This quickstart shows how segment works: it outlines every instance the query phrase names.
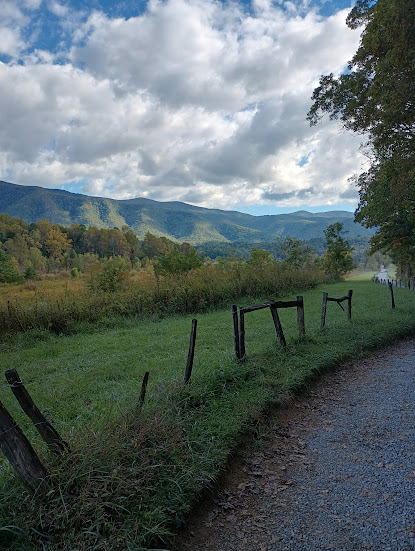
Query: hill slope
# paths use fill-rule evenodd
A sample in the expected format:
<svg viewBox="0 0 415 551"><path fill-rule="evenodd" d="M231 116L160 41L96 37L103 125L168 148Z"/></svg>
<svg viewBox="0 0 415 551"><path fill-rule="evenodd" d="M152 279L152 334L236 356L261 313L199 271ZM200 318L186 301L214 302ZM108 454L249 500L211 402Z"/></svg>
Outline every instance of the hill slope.
<svg viewBox="0 0 415 551"><path fill-rule="evenodd" d="M305 239L323 236L323 230L330 224L341 221L350 238L359 235L373 235L374 232L354 223L352 213L344 211L337 211L313 214L306 211L300 211L289 214L262 216L254 216L237 212L202 208L179 202L160 202L143 198L124 200L115 200L72 193L61 190L47 189L35 186L22 186L0 181L0 212L19 217L29 223L36 222L42 218L67 226L77 223L104 228L120 227L126 224L134 230L141 240L147 232L175 240L187 241L193 244L216 241L221 242L243 241L248 242L273 242L277 236L288 236Z"/></svg>

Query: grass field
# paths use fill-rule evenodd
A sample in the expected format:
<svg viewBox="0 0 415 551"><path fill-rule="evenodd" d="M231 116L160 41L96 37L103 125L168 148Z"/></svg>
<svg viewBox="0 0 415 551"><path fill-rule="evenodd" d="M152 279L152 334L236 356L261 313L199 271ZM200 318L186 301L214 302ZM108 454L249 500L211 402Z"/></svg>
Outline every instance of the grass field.
<svg viewBox="0 0 415 551"><path fill-rule="evenodd" d="M192 383L186 386L182 383L186 362L192 316L171 317L155 322L118 319L116 329L95 329L90 325L86 334L59 337L39 330L16 336L2 346L2 363L5 369L16 368L39 407L73 448L68 458L61 460L48 453L37 435L23 415L6 385L1 386L0 399L29 437L51 474L52 489L46 500L29 498L6 462L0 463L0 477L4 491L0 499L0 548L58 551L81 549L114 550L141 550L182 523L201 490L217 477L244 430L256 424L269 406L278 403L280 395L297 391L315 375L346 361L357 359L402 337L413 334L415 327L415 292L395 288L396 309L392 311L387 287L357 280L331 285L325 285L304 293L306 338L302 343L298 337L295 309L283 310L280 315L287 341L287 349L278 348L269 309L246 315L246 361L238 362L234 358L231 309L198 315L198 332ZM325 330L320 330L321 300L323 290L333 297L344 296L349 288L353 289L352 321L348 322L346 314L334 303L329 303ZM151 372L146 401L141 411L136 408L142 377L146 371ZM261 297L292 300L295 295L284 297Z"/></svg>

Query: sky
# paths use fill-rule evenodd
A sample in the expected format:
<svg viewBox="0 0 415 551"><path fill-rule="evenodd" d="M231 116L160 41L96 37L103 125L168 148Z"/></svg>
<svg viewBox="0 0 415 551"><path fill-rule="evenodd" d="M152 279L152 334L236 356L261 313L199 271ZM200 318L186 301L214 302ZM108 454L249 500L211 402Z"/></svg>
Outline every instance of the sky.
<svg viewBox="0 0 415 551"><path fill-rule="evenodd" d="M0 180L117 199L145 197L159 201L181 201L199 206L262 215L296 211L355 210L359 196L350 178L364 169L366 160L359 149L361 138L343 130L338 122L326 119L311 129L306 119L313 91L323 73L343 74L359 43L360 32L348 29L344 22L353 2L347 0L0 0Z"/></svg>

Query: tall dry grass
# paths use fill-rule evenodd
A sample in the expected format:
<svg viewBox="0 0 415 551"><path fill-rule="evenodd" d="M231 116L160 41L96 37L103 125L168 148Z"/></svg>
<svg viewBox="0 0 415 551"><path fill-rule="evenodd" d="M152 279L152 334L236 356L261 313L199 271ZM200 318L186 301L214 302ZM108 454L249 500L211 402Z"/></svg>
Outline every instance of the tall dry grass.
<svg viewBox="0 0 415 551"><path fill-rule="evenodd" d="M270 261L258 264L240 261L219 264L206 264L200 268L186 273L155 277L151 270L132 271L118 290L113 293L90 289L87 277L46 279L26 283L22 285L4 285L0 287L0 334L26 331L32 329L46 329L58 333L75 330L78 322L94 323L102 319L116 316L163 317L172 314L196 313L229 305L242 297L262 297L276 298L293 290L308 289L325 280L324 272L315 267L291 268L281 263Z"/></svg>

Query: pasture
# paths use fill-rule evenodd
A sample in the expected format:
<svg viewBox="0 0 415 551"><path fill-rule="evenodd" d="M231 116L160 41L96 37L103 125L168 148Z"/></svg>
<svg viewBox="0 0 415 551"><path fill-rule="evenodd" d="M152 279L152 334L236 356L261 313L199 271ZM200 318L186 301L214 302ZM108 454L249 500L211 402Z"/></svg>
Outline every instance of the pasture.
<svg viewBox="0 0 415 551"><path fill-rule="evenodd" d="M89 326L88 333L58 336L40 329L13 338L1 347L4 370L16 368L38 406L71 446L72 452L64 458L52 456L22 413L6 384L1 387L1 400L27 435L50 473L51 490L46 500L34 499L27 495L6 461L0 462L0 478L4 490L0 503L0 543L2 549L47 549L51 551L70 549L135 550L143 549L183 523L189 510L204 488L217 478L244 431L261 422L268 408L278 404L282 397L306 387L313 377L344 362L357 359L398 339L412 334L415 327L415 292L395 288L396 309L392 311L388 288L365 281L348 281L319 287L304 292L306 339L299 341L295 310L279 311L288 346L283 350L277 345L273 323L268 309L248 314L245 319L246 360L237 362L234 353L231 308L196 315L173 316L155 321L119 318L108 328ZM348 289L353 289L352 320L334 303L329 303L325 330L320 330L322 292L327 291L333 297L346 295ZM192 316L198 318L198 329L194 368L190 386L183 383ZM137 409L142 377L146 371L151 372L144 407ZM257 296L258 301L269 299L292 300L297 293L284 296ZM249 306L253 298L237 300L239 306Z"/></svg>

